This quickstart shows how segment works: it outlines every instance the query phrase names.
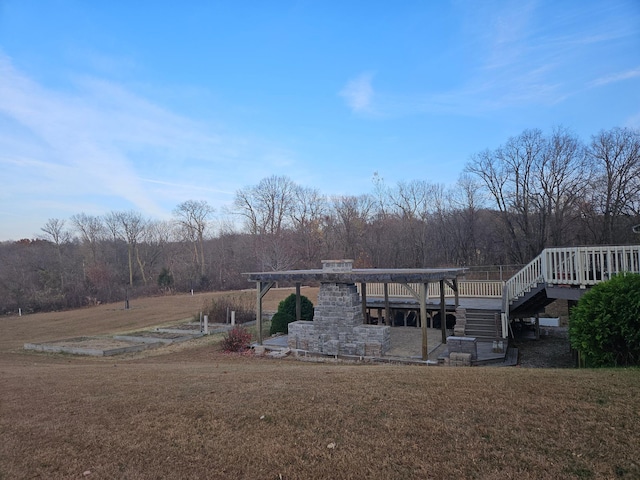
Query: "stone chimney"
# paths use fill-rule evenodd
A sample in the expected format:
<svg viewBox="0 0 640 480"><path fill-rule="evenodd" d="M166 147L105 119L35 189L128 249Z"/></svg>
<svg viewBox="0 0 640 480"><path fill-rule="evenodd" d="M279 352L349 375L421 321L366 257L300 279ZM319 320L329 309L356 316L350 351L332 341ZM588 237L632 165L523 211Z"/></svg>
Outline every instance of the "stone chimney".
<svg viewBox="0 0 640 480"><path fill-rule="evenodd" d="M353 264L353 260L347 259L343 259L339 260L322 260L322 268L323 272L331 273L348 272L352 271Z"/></svg>

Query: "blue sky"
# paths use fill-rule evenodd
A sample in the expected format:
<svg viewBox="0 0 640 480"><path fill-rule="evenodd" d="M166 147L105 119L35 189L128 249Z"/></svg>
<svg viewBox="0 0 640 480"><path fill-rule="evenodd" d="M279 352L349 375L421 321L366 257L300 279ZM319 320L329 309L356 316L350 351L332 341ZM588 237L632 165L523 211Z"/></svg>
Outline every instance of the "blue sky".
<svg viewBox="0 0 640 480"><path fill-rule="evenodd" d="M174 207L185 199L206 200L220 213L232 203L235 191L276 173L329 195L371 193L374 171L390 186L401 180L418 179L452 185L473 153L498 146L527 128L567 127L586 141L600 130L619 126L640 128L640 4L639 0L565 1L274 1L270 2L160 1L0 0L0 240L36 237L49 217L64 219L81 212L98 216L113 210L135 210L155 219L169 218Z"/></svg>

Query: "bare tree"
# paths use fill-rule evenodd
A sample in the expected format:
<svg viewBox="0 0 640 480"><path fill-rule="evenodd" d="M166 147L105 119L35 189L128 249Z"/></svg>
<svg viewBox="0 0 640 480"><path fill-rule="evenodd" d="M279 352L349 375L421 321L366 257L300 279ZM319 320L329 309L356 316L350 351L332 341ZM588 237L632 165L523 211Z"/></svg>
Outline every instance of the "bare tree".
<svg viewBox="0 0 640 480"><path fill-rule="evenodd" d="M58 263L58 274L60 282L60 289L63 290L65 286L64 273L64 268L62 256L62 252L63 244L68 242L70 239L70 234L65 228L65 221L51 217L41 229L46 234L45 238L53 243L55 247Z"/></svg>
<svg viewBox="0 0 640 480"><path fill-rule="evenodd" d="M287 222L291 217L297 187L295 183L287 177L281 176L271 176L260 181L258 185L242 189L237 191L234 203L236 213L244 217L246 226L251 234L261 234L278 235L287 226Z"/></svg>
<svg viewBox="0 0 640 480"><path fill-rule="evenodd" d="M304 266L309 267L317 262L317 257L322 248L323 235L322 237L323 220L328 210L326 197L316 189L297 186L294 192L294 199L291 211L291 221L295 236L294 245L292 245L296 250Z"/></svg>
<svg viewBox="0 0 640 480"><path fill-rule="evenodd" d="M596 175L593 189L596 194L592 200L597 209L598 213L602 215L604 236L599 240L606 243L610 243L616 240L616 228L621 218L626 215L633 214L634 205L637 204L640 193L640 131L617 127L593 136L587 152L589 158L594 164Z"/></svg>
<svg viewBox="0 0 640 480"><path fill-rule="evenodd" d="M135 258L138 264L143 279L143 283L147 284L147 279L138 254L138 244L144 233L146 225L145 221L140 213L133 211L124 211L120 212L111 212L107 217L106 222L115 238L116 234L127 242L128 259L129 285L132 286L134 273L133 263Z"/></svg>
<svg viewBox="0 0 640 480"><path fill-rule="evenodd" d="M257 259L263 269L278 269L289 268L294 264L294 260L291 256L291 250L285 244L284 231L291 226L292 213L295 202L297 185L287 177L279 176L271 176L260 181L258 185L242 189L237 191L234 203L235 212L244 217L246 229L255 237L254 247Z"/></svg>
<svg viewBox="0 0 640 480"><path fill-rule="evenodd" d="M589 165L586 159L584 148L578 138L573 135L565 129L556 128L548 140L539 164L536 168L537 183L540 189L538 207L540 211L541 227L543 235L548 228L549 234L549 240L545 246L562 246L569 239L571 225L579 218L579 207L585 196L587 186L591 176Z"/></svg>
<svg viewBox="0 0 640 480"><path fill-rule="evenodd" d="M97 258L98 244L105 234L105 227L99 217L87 215L85 213L81 213L72 216L70 219L76 230L80 235L82 242L87 245L91 253L91 261L93 264L97 264Z"/></svg>
<svg viewBox="0 0 640 480"><path fill-rule="evenodd" d="M373 196L375 200L375 207L378 219L386 218L390 213L393 207L391 206L392 193L391 189L386 185L383 177L377 172L374 172L372 180L374 188Z"/></svg>
<svg viewBox="0 0 640 480"><path fill-rule="evenodd" d="M446 223L446 229L448 241L446 248L451 250L451 257L456 265L475 265L483 261L478 247L480 234L480 212L483 202L479 180L468 174L462 173L459 178L454 188L447 193Z"/></svg>
<svg viewBox="0 0 640 480"><path fill-rule="evenodd" d="M544 246L544 235L539 226L539 209L535 198L539 193L536 174L536 169L541 162L545 149L545 140L540 130L525 130L521 135L510 138L505 145L493 151L487 150L473 156L464 170L478 177L494 201L503 221L509 236L512 259L518 263L524 263L538 253Z"/></svg>
<svg viewBox="0 0 640 480"><path fill-rule="evenodd" d="M499 157L509 170L511 174L509 181L509 187L510 207L513 213L513 221L519 226L519 232L517 248L519 252L519 260L522 262L531 258L538 254L544 246L544 233L534 221L539 220L537 206L535 199L537 192L536 175L536 169L541 160L545 147L545 140L540 130L526 130L517 137L511 137L503 148L499 149Z"/></svg>
<svg viewBox="0 0 640 480"><path fill-rule="evenodd" d="M361 260L362 246L362 240L366 231L366 227L370 220L370 216L373 210L374 202L373 198L368 195L362 195L358 196L340 196L332 198L332 208L336 219L335 232L341 247L342 255L346 258L350 258L357 261Z"/></svg>
<svg viewBox="0 0 640 480"><path fill-rule="evenodd" d="M399 228L403 231L405 251L404 256L408 259L401 263L411 267L423 267L433 259L436 243L442 243L442 225L437 226L433 223L441 222L441 217L443 205L443 187L423 180L415 180L408 182L398 182L397 187L390 192L390 202L392 211L400 221Z"/></svg>
<svg viewBox="0 0 640 480"><path fill-rule="evenodd" d="M140 269L144 270L143 277L146 278L152 277L159 269L169 242L173 239L173 234L172 223L168 221L157 221L152 220L147 221L139 243L137 246L137 261Z"/></svg>
<svg viewBox="0 0 640 480"><path fill-rule="evenodd" d="M209 224L211 215L216 211L205 201L188 200L180 204L173 210L178 223L182 228L186 239L194 243L194 256L196 263L199 267L200 274L203 278L206 272L206 268L204 252L204 243L205 233Z"/></svg>

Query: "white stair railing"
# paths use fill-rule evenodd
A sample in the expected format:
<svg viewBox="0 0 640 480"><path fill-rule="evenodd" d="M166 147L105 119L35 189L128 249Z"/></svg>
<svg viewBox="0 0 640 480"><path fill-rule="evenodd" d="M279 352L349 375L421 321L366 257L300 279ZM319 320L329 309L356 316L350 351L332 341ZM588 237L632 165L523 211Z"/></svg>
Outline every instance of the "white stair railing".
<svg viewBox="0 0 640 480"><path fill-rule="evenodd" d="M516 300L532 290L542 283L546 285L562 285L586 288L608 279L612 276L622 272L640 273L640 244L631 246L604 246L557 248L547 248L538 256L505 283L503 298L503 335L506 339L509 317L509 306Z"/></svg>

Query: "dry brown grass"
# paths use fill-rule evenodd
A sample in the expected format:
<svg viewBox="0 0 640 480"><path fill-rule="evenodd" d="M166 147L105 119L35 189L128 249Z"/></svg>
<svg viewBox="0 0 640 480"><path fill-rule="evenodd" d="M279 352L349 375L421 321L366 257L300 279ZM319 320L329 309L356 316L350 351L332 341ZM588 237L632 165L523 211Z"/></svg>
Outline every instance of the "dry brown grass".
<svg viewBox="0 0 640 480"><path fill-rule="evenodd" d="M157 478L416 478L537 478L640 478L640 371L500 368L453 368L315 363L224 355L213 338L196 341L191 347L167 348L150 355L101 359L19 352L9 346L19 341L14 322L2 321L2 333L13 339L0 352L0 478L83 478L83 472L91 472L86 478L146 479ZM21 342L36 340L27 335Z"/></svg>
<svg viewBox="0 0 640 480"><path fill-rule="evenodd" d="M238 292L201 293L192 296L187 294L181 295L150 297L130 300L130 310L124 310L124 303L108 304L68 311L43 313L22 316L0 317L0 326L2 330L0 337L0 352L10 350L21 349L25 341L34 343L82 336L124 333L140 329L189 319L201 310L204 304L208 304L214 297L224 295L243 296L254 302L257 294L252 290ZM263 300L263 309L271 311L277 310L278 303L296 289L271 289ZM315 305L317 301L317 288L302 288L302 294L308 296Z"/></svg>

